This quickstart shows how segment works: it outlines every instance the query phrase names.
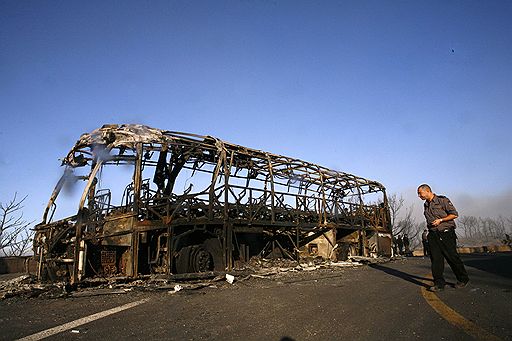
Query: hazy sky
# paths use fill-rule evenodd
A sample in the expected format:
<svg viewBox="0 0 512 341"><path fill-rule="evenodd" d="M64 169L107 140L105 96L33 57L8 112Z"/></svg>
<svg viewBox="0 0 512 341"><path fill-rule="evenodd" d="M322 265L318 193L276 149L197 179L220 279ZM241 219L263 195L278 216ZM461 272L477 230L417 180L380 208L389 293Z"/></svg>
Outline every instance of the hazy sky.
<svg viewBox="0 0 512 341"><path fill-rule="evenodd" d="M418 183L430 182L435 192L450 196L462 215L511 215L512 203L512 63L512 1L82 1L0 1L0 203L9 200L15 192L29 196L24 209L27 219L40 221L44 207L61 173L59 159L65 155L81 134L107 123L140 123L163 129L213 135L231 142L305 160L382 182L390 193L402 193L421 215L421 203L415 194Z"/></svg>

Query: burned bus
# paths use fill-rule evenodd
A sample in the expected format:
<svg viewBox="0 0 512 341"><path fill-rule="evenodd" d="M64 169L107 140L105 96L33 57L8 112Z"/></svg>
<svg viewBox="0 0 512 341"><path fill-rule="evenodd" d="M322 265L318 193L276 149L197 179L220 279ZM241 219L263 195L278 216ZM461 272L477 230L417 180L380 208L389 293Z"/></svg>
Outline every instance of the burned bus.
<svg viewBox="0 0 512 341"><path fill-rule="evenodd" d="M252 257L283 257L295 259L311 256L334 260L343 259L350 255L370 256L391 255L391 230L388 204L384 186L377 182L296 159L232 144L213 137L156 129L142 125L127 124L123 125L106 125L89 133L83 134L62 162L64 171L49 200L40 223L35 227L34 254L38 262L38 277L44 280L62 280L77 283L90 276L136 276L157 273L169 274L212 271L229 271L244 264ZM56 214L60 206L73 205L72 213L59 219ZM77 195L72 201L67 194L70 187Z"/></svg>

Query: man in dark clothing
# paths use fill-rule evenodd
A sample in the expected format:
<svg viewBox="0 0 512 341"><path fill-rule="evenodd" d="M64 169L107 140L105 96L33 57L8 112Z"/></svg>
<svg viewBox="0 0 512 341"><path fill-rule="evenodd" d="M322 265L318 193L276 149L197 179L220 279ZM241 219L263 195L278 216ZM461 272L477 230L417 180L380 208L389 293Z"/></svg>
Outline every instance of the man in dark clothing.
<svg viewBox="0 0 512 341"><path fill-rule="evenodd" d="M396 237L397 236L393 236L392 238L393 246L393 254L394 256L398 255L398 241Z"/></svg>
<svg viewBox="0 0 512 341"><path fill-rule="evenodd" d="M397 239L399 254L402 255L403 253L403 241L401 236L398 236Z"/></svg>
<svg viewBox="0 0 512 341"><path fill-rule="evenodd" d="M428 256L430 255L428 241L428 230L426 227L422 234L422 242L424 254L424 256Z"/></svg>
<svg viewBox="0 0 512 341"><path fill-rule="evenodd" d="M458 216L458 212L448 198L434 194L431 189L427 184L423 184L418 187L418 194L419 198L425 201L424 206L424 212L429 232L427 237L430 250L430 255L432 266L432 273L435 285L430 288L431 291L440 291L444 289L445 281L443 274L444 270L444 260L446 259L457 279L456 288L462 288L466 286L469 280L465 267L458 254L456 248L455 220Z"/></svg>
<svg viewBox="0 0 512 341"><path fill-rule="evenodd" d="M410 242L407 234L404 234L403 239L404 250L406 255L409 255L410 251Z"/></svg>

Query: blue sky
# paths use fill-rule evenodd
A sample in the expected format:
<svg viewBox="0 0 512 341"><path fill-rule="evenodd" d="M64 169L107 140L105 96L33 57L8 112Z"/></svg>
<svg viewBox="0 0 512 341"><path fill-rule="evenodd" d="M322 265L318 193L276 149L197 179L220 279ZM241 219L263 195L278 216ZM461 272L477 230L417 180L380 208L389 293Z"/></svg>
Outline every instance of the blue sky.
<svg viewBox="0 0 512 341"><path fill-rule="evenodd" d="M421 215L421 202L414 197L417 184L429 182L436 192L450 196L462 215L510 215L512 195L512 142L509 132L512 122L512 2L506 1L81 1L0 1L0 177L0 203L9 200L15 192L28 196L24 216L38 221L60 173L58 158L63 157L81 134L107 123L140 123L163 129L213 135L227 141L290 156L379 181L392 193L402 193Z"/></svg>

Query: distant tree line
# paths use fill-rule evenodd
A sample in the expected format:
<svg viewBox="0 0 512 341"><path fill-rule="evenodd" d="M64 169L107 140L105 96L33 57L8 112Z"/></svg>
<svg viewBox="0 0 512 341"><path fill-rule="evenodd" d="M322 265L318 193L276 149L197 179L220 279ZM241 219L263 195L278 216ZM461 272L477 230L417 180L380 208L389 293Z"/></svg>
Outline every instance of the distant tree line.
<svg viewBox="0 0 512 341"><path fill-rule="evenodd" d="M464 237L471 239L501 239L512 230L512 216L505 218L501 216L496 218L486 217L485 218L472 216L463 216L458 219L458 225L464 232Z"/></svg>

